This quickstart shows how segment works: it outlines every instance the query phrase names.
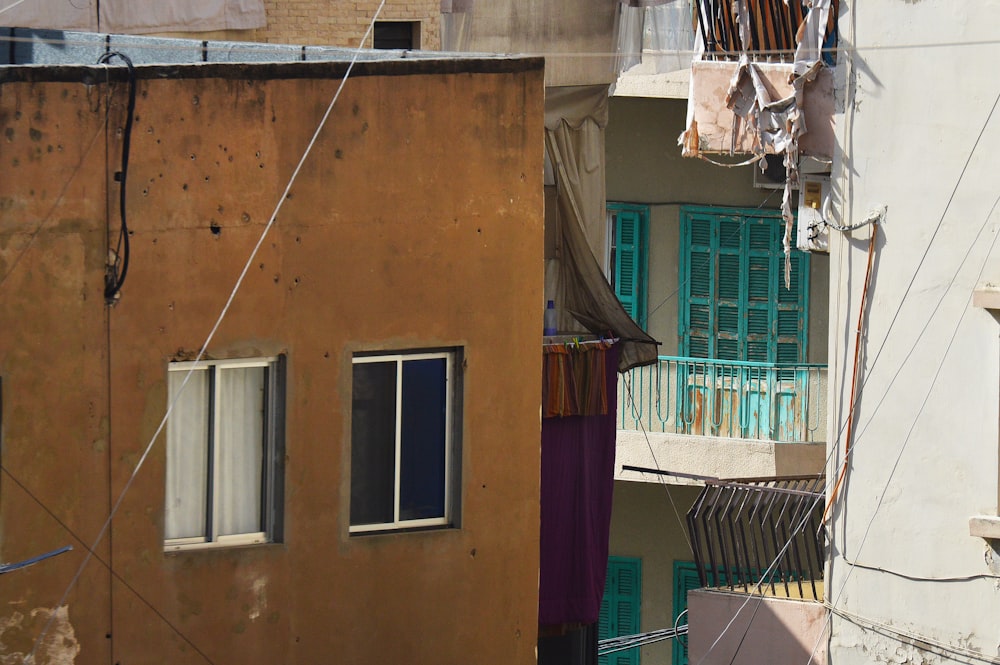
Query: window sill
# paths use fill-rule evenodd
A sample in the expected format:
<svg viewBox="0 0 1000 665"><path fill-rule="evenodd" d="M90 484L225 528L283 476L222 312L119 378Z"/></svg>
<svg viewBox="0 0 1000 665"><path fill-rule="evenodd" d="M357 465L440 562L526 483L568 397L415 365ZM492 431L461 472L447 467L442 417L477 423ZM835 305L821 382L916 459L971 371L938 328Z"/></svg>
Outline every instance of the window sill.
<svg viewBox="0 0 1000 665"><path fill-rule="evenodd" d="M970 535L990 540L1000 540L1000 516L980 515L969 518L969 525Z"/></svg>
<svg viewBox="0 0 1000 665"><path fill-rule="evenodd" d="M164 553L204 550L229 549L270 545L273 542L261 534L246 534L242 535L220 537L217 541L171 542L164 543Z"/></svg>
<svg viewBox="0 0 1000 665"><path fill-rule="evenodd" d="M382 535L392 535L457 531L458 527L450 523L414 525L375 527L350 527L349 532L349 538L367 537Z"/></svg>

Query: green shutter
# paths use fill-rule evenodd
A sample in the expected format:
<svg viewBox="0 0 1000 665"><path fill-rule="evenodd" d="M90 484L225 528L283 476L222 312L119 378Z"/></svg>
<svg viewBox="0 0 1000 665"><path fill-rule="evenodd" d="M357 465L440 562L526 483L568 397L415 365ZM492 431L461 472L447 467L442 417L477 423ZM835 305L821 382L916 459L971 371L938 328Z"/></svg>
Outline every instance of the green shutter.
<svg viewBox="0 0 1000 665"><path fill-rule="evenodd" d="M689 617L686 615L677 622L678 617L688 606L687 596L689 591L701 587L695 563L688 561L675 561L673 567L673 612L672 617L678 626L688 623ZM672 661L673 665L688 665L687 635L673 640L673 656Z"/></svg>
<svg viewBox="0 0 1000 665"><path fill-rule="evenodd" d="M681 277L682 282L679 318L682 331L681 354L690 357L713 358L715 351L715 336L711 334L716 325L716 262L717 235L713 216L691 215L686 217L682 229Z"/></svg>
<svg viewBox="0 0 1000 665"><path fill-rule="evenodd" d="M609 230L613 235L612 241L615 247L614 258L614 265L609 266L611 273L611 280L617 296L628 314L641 327L646 328L647 243L649 211L648 207L628 204L608 203L608 210L612 225Z"/></svg>
<svg viewBox="0 0 1000 665"><path fill-rule="evenodd" d="M598 635L599 640L637 634L640 630L641 583L641 560L637 558L623 557L609 557L604 595L602 599L599 618ZM610 654L599 658L600 665L638 665L640 661L640 648L635 648Z"/></svg>
<svg viewBox="0 0 1000 665"><path fill-rule="evenodd" d="M791 289L784 287L783 221L777 211L747 210L685 206L681 210L681 253L680 257L679 336L681 355L745 361L794 363L806 361L809 255L794 249L791 254Z"/></svg>

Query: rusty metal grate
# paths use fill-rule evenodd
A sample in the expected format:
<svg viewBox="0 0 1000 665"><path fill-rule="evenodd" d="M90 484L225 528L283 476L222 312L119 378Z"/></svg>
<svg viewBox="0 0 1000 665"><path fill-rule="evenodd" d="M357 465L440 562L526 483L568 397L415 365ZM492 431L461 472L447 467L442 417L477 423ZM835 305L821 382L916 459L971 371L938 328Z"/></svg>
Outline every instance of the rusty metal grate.
<svg viewBox="0 0 1000 665"><path fill-rule="evenodd" d="M820 529L825 491L825 475L737 479L733 480L709 480L687 515L687 522L701 585L745 592L758 592L769 594L821 600L824 563L824 548Z"/></svg>
<svg viewBox="0 0 1000 665"><path fill-rule="evenodd" d="M741 3L736 0L696 0L696 17L704 45L704 52L708 57L736 58L743 51L772 55L774 60L791 62L792 55L797 45L797 35L807 12L801 0L745 0ZM839 0L832 0L825 41L830 47L835 46L837 39L837 27L836 18L839 13ZM749 34L749 44L742 43L736 9L738 4L744 4L748 10Z"/></svg>

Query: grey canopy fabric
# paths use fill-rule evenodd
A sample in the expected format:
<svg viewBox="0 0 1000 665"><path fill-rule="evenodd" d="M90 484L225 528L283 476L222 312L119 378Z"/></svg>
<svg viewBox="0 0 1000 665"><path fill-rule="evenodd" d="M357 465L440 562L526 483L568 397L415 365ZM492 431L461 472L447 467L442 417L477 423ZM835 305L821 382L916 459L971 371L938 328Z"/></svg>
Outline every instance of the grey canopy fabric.
<svg viewBox="0 0 1000 665"><path fill-rule="evenodd" d="M555 294L565 321L567 314L592 334L611 335L622 340L618 371L656 362L658 343L638 326L626 312L604 275L597 257L605 252L606 223L604 177L605 179L603 133L607 118L607 88L602 86L547 89L545 150L554 170L557 187L559 242Z"/></svg>

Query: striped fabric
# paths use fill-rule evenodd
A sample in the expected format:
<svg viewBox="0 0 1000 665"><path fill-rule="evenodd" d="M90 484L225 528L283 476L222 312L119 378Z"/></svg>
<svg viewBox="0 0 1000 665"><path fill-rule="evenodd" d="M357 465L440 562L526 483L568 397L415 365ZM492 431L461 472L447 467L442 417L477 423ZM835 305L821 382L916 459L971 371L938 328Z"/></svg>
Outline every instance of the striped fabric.
<svg viewBox="0 0 1000 665"><path fill-rule="evenodd" d="M606 385L606 351L613 343L604 340L596 342L543 345L543 393L542 397L543 417L606 415L608 411L608 399Z"/></svg>

